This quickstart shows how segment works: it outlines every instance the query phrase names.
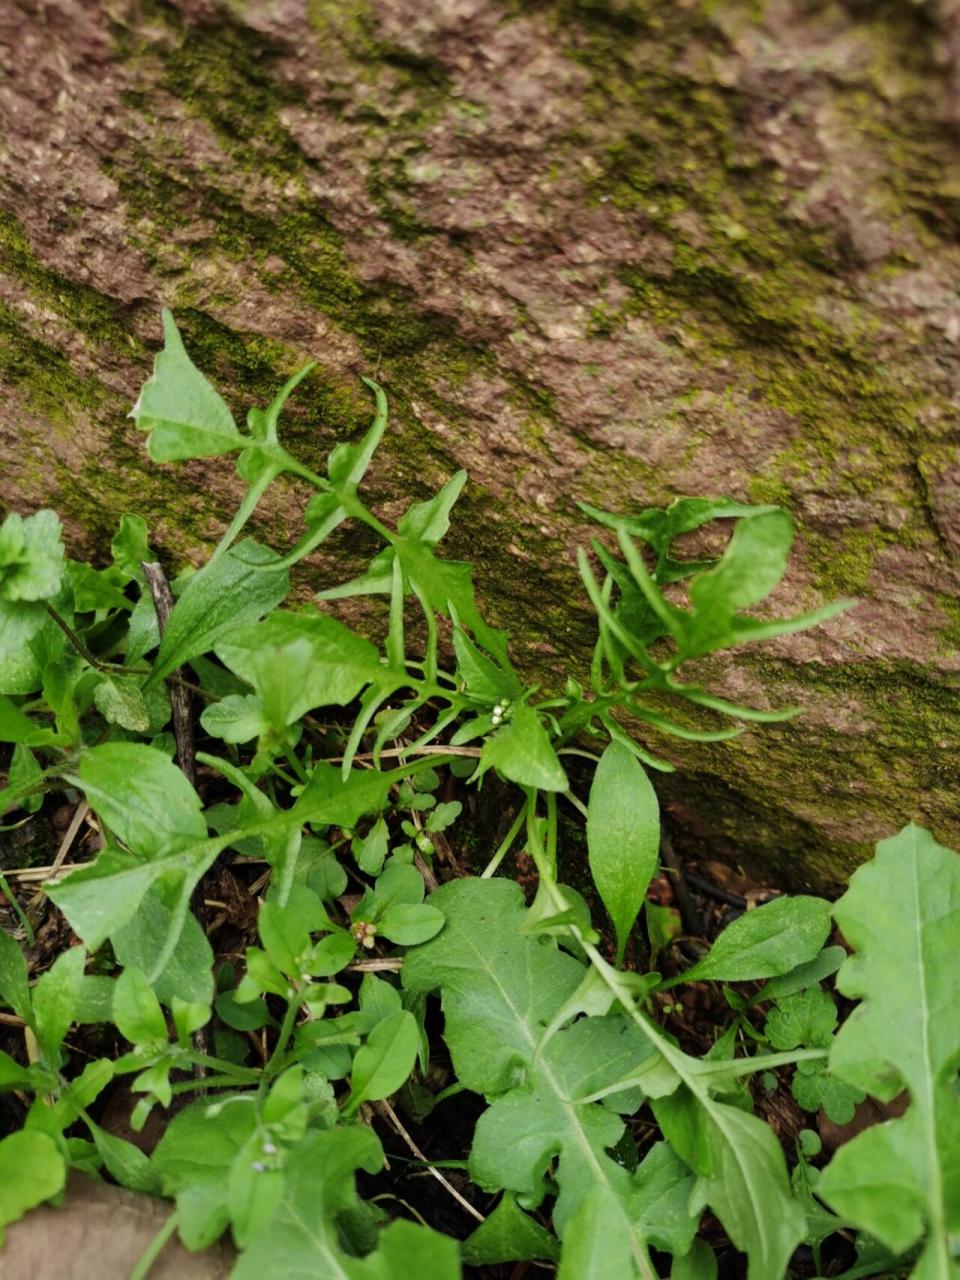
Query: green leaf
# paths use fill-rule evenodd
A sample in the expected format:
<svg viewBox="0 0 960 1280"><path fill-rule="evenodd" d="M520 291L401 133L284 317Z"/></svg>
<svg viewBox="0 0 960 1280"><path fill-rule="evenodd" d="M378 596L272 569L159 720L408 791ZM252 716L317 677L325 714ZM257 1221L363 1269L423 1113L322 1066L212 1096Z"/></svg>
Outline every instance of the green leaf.
<svg viewBox="0 0 960 1280"><path fill-rule="evenodd" d="M824 1064L817 1062L799 1062L791 1083L791 1094L803 1109L810 1112L817 1112L822 1108L831 1122L837 1125L845 1125L851 1122L855 1113L856 1105L865 1099L865 1092L831 1074Z"/></svg>
<svg viewBox="0 0 960 1280"><path fill-rule="evenodd" d="M174 852L161 851L149 861L143 861L134 855L109 846L99 854L94 862L80 867L60 882L47 886L47 893L64 914L77 934L92 951L133 918L152 884L163 881L176 901L170 912L167 936L147 972L151 981L156 981L164 973L177 946L189 912L190 895L195 884L221 851L233 841L228 834L176 848Z"/></svg>
<svg viewBox="0 0 960 1280"><path fill-rule="evenodd" d="M467 692L472 696L488 702L495 702L502 698L514 699L522 693L522 685L511 670L505 670L480 651L461 627L456 626L453 633L454 645L457 661L457 674L464 682Z"/></svg>
<svg viewBox="0 0 960 1280"><path fill-rule="evenodd" d="M200 717L201 724L205 732L228 743L235 744L245 743L267 731L270 727L263 713L263 705L259 696L252 695L230 695L205 708Z"/></svg>
<svg viewBox="0 0 960 1280"><path fill-rule="evenodd" d="M817 987L811 987L804 991L781 999L778 1004L768 1015L765 1023L764 1034L774 1047L783 1050L795 1048L799 1045L823 1047L829 1046L837 1020L837 1012L833 1001L829 995Z"/></svg>
<svg viewBox="0 0 960 1280"><path fill-rule="evenodd" d="M204 838L207 832L200 798L179 769L162 752L143 744L118 742L99 745L83 752L77 772L68 779L82 789L92 809L128 848L148 858L188 845Z"/></svg>
<svg viewBox="0 0 960 1280"><path fill-rule="evenodd" d="M697 1238L687 1254L674 1260L669 1280L717 1280L718 1270L716 1256L706 1241Z"/></svg>
<svg viewBox="0 0 960 1280"><path fill-rule="evenodd" d="M566 791L569 785L566 775L535 710L525 704L517 704L506 724L485 741L481 758L481 767L495 767L507 780L548 791Z"/></svg>
<svg viewBox="0 0 960 1280"><path fill-rule="evenodd" d="M805 1219L799 1204L791 1197L782 1149L768 1124L738 1108L713 1101L704 1111L704 1132L709 1173L701 1175L693 1204L706 1203L713 1209L736 1247L748 1255L748 1280L760 1280L785 1275L789 1258L804 1235Z"/></svg>
<svg viewBox="0 0 960 1280"><path fill-rule="evenodd" d="M464 1262L474 1267L528 1259L556 1260L559 1256L559 1246L555 1237L537 1222L518 1207L515 1196L509 1192L504 1194L494 1210L478 1228L463 1242L462 1251Z"/></svg>
<svg viewBox="0 0 960 1280"><path fill-rule="evenodd" d="M774 509L750 519L739 519L723 556L716 566L697 575L691 585L690 594L698 627L706 629L714 628L721 620L725 623L732 614L761 601L778 585L785 572L793 535L792 519L783 509Z"/></svg>
<svg viewBox="0 0 960 1280"><path fill-rule="evenodd" d="M29 1025L33 1026L33 1017L27 963L20 946L4 929L0 927L0 998L20 1017Z"/></svg>
<svg viewBox="0 0 960 1280"><path fill-rule="evenodd" d="M234 1162L244 1150L257 1125L256 1107L234 1096L213 1106L206 1100L195 1102L171 1120L155 1150L153 1163L166 1194L175 1196L180 1217L180 1231L185 1244L192 1250L205 1248L218 1238L229 1222L229 1174Z"/></svg>
<svg viewBox="0 0 960 1280"><path fill-rule="evenodd" d="M284 1194L269 1223L247 1247L232 1271L232 1280L262 1280L266 1276L281 1276L288 1280L346 1280L378 1274L370 1271L371 1259L350 1258L341 1248L335 1219L358 1205L353 1176L359 1167L372 1174L383 1166L381 1146L370 1128L355 1126L309 1133L289 1155ZM409 1274L401 1269L396 1274Z"/></svg>
<svg viewBox="0 0 960 1280"><path fill-rule="evenodd" d="M631 1280L636 1273L630 1239L622 1229L620 1206L607 1188L599 1186L591 1190L569 1222L564 1238L563 1251L556 1280Z"/></svg>
<svg viewBox="0 0 960 1280"><path fill-rule="evenodd" d="M197 1003L209 1003L213 997L213 951L204 931L192 913L180 914L183 886L175 880L168 884L161 878L150 886L137 907L135 917L126 924L112 931L110 939L116 958L124 968L138 968L151 974L151 985L158 999L169 1006L175 996ZM156 957L164 952L171 934L179 930L179 937L163 968L153 976Z"/></svg>
<svg viewBox="0 0 960 1280"><path fill-rule="evenodd" d="M391 788L410 770L383 772L373 769L354 769L344 781L341 770L321 762L315 766L308 783L296 803L294 813L300 823L308 822L318 825L336 825L347 828L353 828L365 814L378 811L386 806Z"/></svg>
<svg viewBox="0 0 960 1280"><path fill-rule="evenodd" d="M812 960L797 966L785 974L766 983L750 1000L751 1004L780 999L814 986L837 971L846 957L846 952L841 945L827 946Z"/></svg>
<svg viewBox="0 0 960 1280"><path fill-rule="evenodd" d="M49 743L56 738L45 726L29 718L8 698L0 695L0 741L11 743L41 746ZM15 781L8 776L8 782L12 788Z"/></svg>
<svg viewBox="0 0 960 1280"><path fill-rule="evenodd" d="M227 405L189 358L170 311L163 309L165 345L156 357L154 372L145 384L129 416L135 420L138 429L149 432L148 451L155 461L164 462L222 455L244 447L248 442L239 432Z"/></svg>
<svg viewBox="0 0 960 1280"><path fill-rule="evenodd" d="M42 649L54 650L63 653L65 638L47 613L44 605L9 601L0 596L0 694L28 694L40 688L45 664Z"/></svg>
<svg viewBox="0 0 960 1280"><path fill-rule="evenodd" d="M533 1059L542 1030L556 1008L581 985L583 967L572 957L560 951L552 939L535 940L519 932L527 916L520 887L504 879L455 881L431 894L429 904L442 910L447 922L441 934L405 957L402 979L407 990L429 992L439 987L444 995L445 1039L450 1047L458 1080L471 1091L492 1095L506 1092L514 1082L517 1069Z"/></svg>
<svg viewBox="0 0 960 1280"><path fill-rule="evenodd" d="M608 1156L625 1131L621 1117L588 1098L655 1055L640 1030L621 1015L586 1017L545 1037L557 1013L583 984L584 966L558 949L554 938L525 933L528 916L520 887L496 879L454 881L431 894L430 905L441 908L448 923L437 937L407 954L402 975L405 988L417 992L440 991L445 1020L444 1034L460 1084L493 1100L477 1124L470 1160L471 1178L486 1190L511 1189L534 1205L546 1194L545 1173L555 1160L560 1194L552 1216L561 1240L583 1201L596 1186L610 1191L617 1206L617 1230L635 1257L657 1228L645 1220L650 1200L661 1195ZM680 1168L678 1203L689 1201L693 1178Z"/></svg>
<svg viewBox="0 0 960 1280"><path fill-rule="evenodd" d="M41 510L25 519L16 513L9 514L0 526L0 599L10 602L32 602L50 600L59 593L64 566L64 551L59 517L52 510Z"/></svg>
<svg viewBox="0 0 960 1280"><path fill-rule="evenodd" d="M426 501L411 505L398 521L396 530L404 537L419 541L431 547L439 543L448 531L450 513L467 480L467 471L461 470L454 474L434 497Z"/></svg>
<svg viewBox="0 0 960 1280"><path fill-rule="evenodd" d="M170 615L149 683L162 680L191 659L209 651L230 631L261 618L285 598L289 589L289 578L285 569L277 567L278 558L275 553L246 538L219 558L210 562L189 578Z"/></svg>
<svg viewBox="0 0 960 1280"><path fill-rule="evenodd" d="M67 561L66 568L72 592L75 612L86 613L121 609L128 610L132 607L123 592L124 579L114 566L100 572L85 562Z"/></svg>
<svg viewBox="0 0 960 1280"><path fill-rule="evenodd" d="M366 377L361 380L375 394L376 410L374 421L362 439L354 446L341 441L332 451L329 457L327 469L331 484L335 491L349 500L356 492L375 451L381 440L387 424L388 408L385 395L377 383Z"/></svg>
<svg viewBox="0 0 960 1280"><path fill-rule="evenodd" d="M216 646L217 654L227 667L249 683L260 696L264 718L279 731L316 707L349 704L369 682L395 685L397 676L384 670L376 647L332 618L313 610L296 613L275 612L262 622L230 631Z"/></svg>
<svg viewBox="0 0 960 1280"><path fill-rule="evenodd" d="M587 830L589 864L593 881L614 924L617 940L617 963L621 962L629 935L644 900L648 886L657 869L660 832L659 807L656 795L646 773L634 755L620 743L611 741L605 749L596 770L589 796Z"/></svg>
<svg viewBox="0 0 960 1280"><path fill-rule="evenodd" d="M85 955L82 947L75 946L63 951L51 967L39 978L33 991L33 1004L36 1033L47 1063L55 1070L59 1064L60 1046L70 1026L74 1020L85 963Z"/></svg>
<svg viewBox="0 0 960 1280"><path fill-rule="evenodd" d="M151 717L138 680L132 677L104 677L94 690L94 703L107 722L137 733L146 733L150 727Z"/></svg>
<svg viewBox="0 0 960 1280"><path fill-rule="evenodd" d="M113 1020L122 1035L134 1045L166 1043L168 1039L166 1020L158 1000L142 972L138 969L130 968L124 970L114 985Z"/></svg>
<svg viewBox="0 0 960 1280"><path fill-rule="evenodd" d="M444 925L444 915L436 908L425 904L406 904L400 903L389 907L378 921L378 933L397 945L412 946L425 942L436 934Z"/></svg>
<svg viewBox="0 0 960 1280"><path fill-rule="evenodd" d="M351 1077L351 1094L344 1111L345 1116L354 1114L362 1102L383 1099L396 1092L407 1079L413 1069L420 1044L419 1030L415 1019L409 1011L403 1010L380 1021L355 1055Z"/></svg>
<svg viewBox="0 0 960 1280"><path fill-rule="evenodd" d="M740 916L723 930L705 957L670 984L698 980L747 981L783 975L817 956L830 930L830 907L824 900L808 896L782 896Z"/></svg>
<svg viewBox="0 0 960 1280"><path fill-rule="evenodd" d="M135 514L123 513L120 518L117 532L111 541L111 554L115 568L121 573L126 581L135 580L143 583L144 577L141 566L143 561L152 562L154 557L149 545L147 524L143 518Z"/></svg>
<svg viewBox="0 0 960 1280"><path fill-rule="evenodd" d="M873 860L855 872L844 895L834 906L835 918L853 952L838 973L837 989L861 1002L837 1033L829 1060L830 1070L848 1083L889 1099L905 1084L911 1099L906 1115L868 1129L840 1148L818 1181L817 1192L836 1212L899 1253L925 1240L914 1275L925 1280L954 1280L960 1271L951 1251L950 1236L960 1232L960 1099L956 1087L960 1018L956 994L956 958L960 924L960 859L923 829L910 824L896 836L880 842Z"/></svg>
<svg viewBox="0 0 960 1280"><path fill-rule="evenodd" d="M131 1142L107 1131L88 1119L87 1125L99 1154L111 1176L121 1186L150 1195L159 1195L161 1191L161 1181L148 1156Z"/></svg>
<svg viewBox="0 0 960 1280"><path fill-rule="evenodd" d="M20 1219L27 1211L59 1193L65 1185L66 1175L65 1162L54 1140L43 1132L24 1129L0 1140L0 1245L4 1239L3 1227Z"/></svg>

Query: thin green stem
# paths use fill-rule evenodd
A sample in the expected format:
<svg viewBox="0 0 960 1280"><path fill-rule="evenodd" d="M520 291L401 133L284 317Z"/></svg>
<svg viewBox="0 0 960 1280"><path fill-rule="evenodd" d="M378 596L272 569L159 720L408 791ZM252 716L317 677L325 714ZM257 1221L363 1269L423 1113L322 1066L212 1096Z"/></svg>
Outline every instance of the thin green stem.
<svg viewBox="0 0 960 1280"><path fill-rule="evenodd" d="M509 851L526 818L530 800L525 800L505 837L482 873L481 878L490 878L495 874L501 863Z"/></svg>
<svg viewBox="0 0 960 1280"><path fill-rule="evenodd" d="M25 933L27 944L32 947L36 942L35 932L29 919L23 910L17 898L10 888L5 876L0 872L0 891L9 903Z"/></svg>
<svg viewBox="0 0 960 1280"><path fill-rule="evenodd" d="M303 1002L303 993L298 988L295 996L288 1004L278 1035L276 1043L270 1057L266 1063L261 1074L259 1089L261 1096L266 1090L267 1086L277 1073L278 1066L282 1061L288 1043L292 1035L297 1017Z"/></svg>
<svg viewBox="0 0 960 1280"><path fill-rule="evenodd" d="M424 674L427 681L435 684L438 674L438 628L435 614L422 588L414 582L413 589L421 606L427 625L427 645L425 657Z"/></svg>
<svg viewBox="0 0 960 1280"><path fill-rule="evenodd" d="M279 467L270 467L249 487L231 523L204 567L207 568L219 559L227 552L252 515L261 499L270 485L280 472Z"/></svg>
<svg viewBox="0 0 960 1280"><path fill-rule="evenodd" d="M129 1280L146 1280L151 1269L166 1245L176 1231L179 1224L179 1210L174 1209L150 1242L130 1274Z"/></svg>
<svg viewBox="0 0 960 1280"><path fill-rule="evenodd" d="M285 758L290 765L294 773L301 784L306 784L309 780L308 775L303 765L292 748L285 751Z"/></svg>
<svg viewBox="0 0 960 1280"><path fill-rule="evenodd" d="M216 1069L223 1077L231 1076L236 1083L254 1083L259 1081L261 1072L257 1069L237 1065L211 1055L190 1051L186 1051L183 1056L185 1060L192 1064L205 1066ZM215 1076L209 1079L219 1078Z"/></svg>
<svg viewBox="0 0 960 1280"><path fill-rule="evenodd" d="M46 612L67 637L73 647L86 662L97 670L104 672L111 672L127 675L151 675L150 668L142 668L128 667L118 663L105 662L93 655L80 637L66 621L51 605L47 603Z"/></svg>
<svg viewBox="0 0 960 1280"><path fill-rule="evenodd" d="M171 1095L178 1095L186 1093L194 1094L199 1091L217 1088L238 1088L240 1083L236 1077L223 1075L224 1076L207 1076L187 1081L177 1082L171 1085Z"/></svg>

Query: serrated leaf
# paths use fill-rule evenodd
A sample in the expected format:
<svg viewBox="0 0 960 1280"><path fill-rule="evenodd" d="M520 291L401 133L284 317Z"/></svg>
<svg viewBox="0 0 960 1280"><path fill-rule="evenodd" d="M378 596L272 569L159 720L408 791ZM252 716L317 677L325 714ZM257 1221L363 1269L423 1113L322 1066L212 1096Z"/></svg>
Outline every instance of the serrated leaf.
<svg viewBox="0 0 960 1280"><path fill-rule="evenodd" d="M791 1084L791 1092L798 1104L806 1111L815 1112L822 1108L831 1122L837 1125L845 1125L851 1122L855 1113L856 1105L865 1099L865 1092L834 1076L821 1062L802 1062L796 1067Z"/></svg>
<svg viewBox="0 0 960 1280"><path fill-rule="evenodd" d="M659 805L648 776L634 755L620 743L611 741L605 749L596 770L590 792L587 822L588 857L592 877L602 900L614 924L617 940L617 961L621 961L630 932L642 905L650 882L657 869L660 834Z"/></svg>
<svg viewBox="0 0 960 1280"><path fill-rule="evenodd" d="M775 1048L786 1050L801 1045L824 1047L829 1046L837 1020L836 1006L830 996L815 986L804 991L781 999L767 1017L763 1032Z"/></svg>
<svg viewBox="0 0 960 1280"><path fill-rule="evenodd" d="M814 958L819 953L830 930L830 907L825 900L808 896L788 896L784 895L740 916L723 930L706 956L672 983L700 980L747 981L779 976Z"/></svg>
<svg viewBox="0 0 960 1280"><path fill-rule="evenodd" d="M853 952L837 975L838 990L862 1001L838 1032L829 1059L830 1070L849 1083L889 1098L905 1083L911 1098L906 1115L867 1130L841 1148L818 1180L817 1192L835 1211L900 1253L926 1238L913 1275L928 1280L954 1280L960 1270L951 1252L950 1235L960 1231L960 1101L955 1084L960 1044L960 1010L956 998L956 958L960 924L960 859L923 829L912 824L895 836L879 843L873 860L855 872L844 895L834 906L835 918Z"/></svg>
<svg viewBox="0 0 960 1280"><path fill-rule="evenodd" d="M154 372L145 384L129 416L135 420L138 429L149 432L148 450L154 461L163 462L221 455L243 448L247 442L238 430L227 404L190 360L170 311L163 309L165 346L156 356Z"/></svg>
<svg viewBox="0 0 960 1280"><path fill-rule="evenodd" d="M523 932L527 916L520 887L501 880L462 880L447 884L430 896L430 904L441 908L448 922L438 937L408 953L402 974L406 989L423 992L439 989L445 1018L444 1035L460 1082L493 1100L477 1125L470 1161L471 1177L486 1189L509 1189L535 1202L545 1193L544 1174L555 1158L560 1192L553 1216L560 1237L584 1200L596 1186L609 1190L616 1201L618 1230L627 1239L632 1257L643 1248L644 1214L649 1192L607 1154L624 1133L624 1121L606 1106L571 1101L590 1094L633 1069L653 1052L642 1033L621 1015L584 1018L556 1032L544 1043L544 1033L558 1010L583 983L584 966L558 949L555 940ZM693 1181L684 1173L687 1197Z"/></svg>

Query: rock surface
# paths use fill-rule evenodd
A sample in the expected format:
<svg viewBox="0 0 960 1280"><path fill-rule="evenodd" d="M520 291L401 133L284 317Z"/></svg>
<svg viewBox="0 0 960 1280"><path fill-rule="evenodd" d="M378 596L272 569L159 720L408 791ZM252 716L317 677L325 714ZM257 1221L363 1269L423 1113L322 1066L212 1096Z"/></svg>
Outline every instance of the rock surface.
<svg viewBox="0 0 960 1280"><path fill-rule="evenodd" d="M312 464L367 418L359 374L376 372L390 392L394 421L372 482L388 515L465 465L472 476L447 551L475 561L487 611L512 630L519 663L544 673L585 664L589 625L573 567L574 546L590 535L575 507L577 497L623 512L686 493L783 502L800 532L791 572L775 602L784 611L854 594L860 607L818 631L738 654L709 672L712 688L765 704L800 703L803 719L712 747L657 743L681 768L663 792L685 830L783 883L827 885L840 880L876 838L914 817L947 842L960 838L957 794L960 547L960 4L754 0L430 0L7 0L0 16L0 500L16 509L55 505L87 551L103 547L119 513L134 506L153 523L159 548L181 560L218 534L240 489L227 461L154 467L125 416L159 343L159 305L172 306L195 358L239 410L269 398L278 381L308 355L321 363L288 420L287 440ZM261 516L259 534L285 546L299 531L282 493ZM343 561L372 548L343 543L309 570L315 587L346 575Z"/></svg>

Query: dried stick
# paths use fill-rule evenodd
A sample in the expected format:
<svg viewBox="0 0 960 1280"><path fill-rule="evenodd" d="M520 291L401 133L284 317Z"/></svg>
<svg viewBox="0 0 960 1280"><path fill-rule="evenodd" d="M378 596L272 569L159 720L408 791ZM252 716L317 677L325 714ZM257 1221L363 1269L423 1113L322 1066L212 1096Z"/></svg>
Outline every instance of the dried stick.
<svg viewBox="0 0 960 1280"><path fill-rule="evenodd" d="M378 1100L371 1104L374 1110L386 1120L404 1142L413 1155L424 1163L427 1170L463 1208L471 1216L481 1224L486 1218L458 1192L443 1174L430 1163L404 1127L389 1102L385 1100Z"/></svg>

